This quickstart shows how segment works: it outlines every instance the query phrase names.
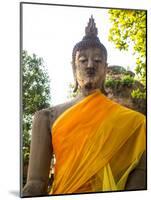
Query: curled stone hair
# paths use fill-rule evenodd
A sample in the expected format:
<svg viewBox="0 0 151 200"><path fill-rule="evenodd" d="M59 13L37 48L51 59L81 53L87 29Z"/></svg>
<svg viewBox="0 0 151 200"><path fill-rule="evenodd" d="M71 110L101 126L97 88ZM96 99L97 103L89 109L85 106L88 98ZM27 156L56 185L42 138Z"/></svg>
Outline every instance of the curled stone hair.
<svg viewBox="0 0 151 200"><path fill-rule="evenodd" d="M98 35L98 31L96 27L96 24L95 24L93 16L91 14L91 18L89 18L89 21L87 27L85 29L85 35L82 40L75 45L73 49L72 56L72 60L73 66L72 64L73 70L74 73L75 71L75 60L76 52L82 50L87 49L92 47L96 48L100 48L104 54L106 61L107 59L107 51L104 45L102 44L97 36ZM78 84L76 80L74 91L72 92L76 92L78 88ZM104 91L104 87L103 85L103 89Z"/></svg>

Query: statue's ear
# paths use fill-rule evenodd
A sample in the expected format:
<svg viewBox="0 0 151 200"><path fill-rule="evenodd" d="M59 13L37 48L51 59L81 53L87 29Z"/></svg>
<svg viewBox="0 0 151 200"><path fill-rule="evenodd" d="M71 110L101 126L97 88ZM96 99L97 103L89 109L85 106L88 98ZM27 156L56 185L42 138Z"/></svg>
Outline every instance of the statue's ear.
<svg viewBox="0 0 151 200"><path fill-rule="evenodd" d="M76 79L75 82L73 92L75 93L76 92L78 88L78 83Z"/></svg>
<svg viewBox="0 0 151 200"><path fill-rule="evenodd" d="M108 63L106 63L105 66L105 76L107 73Z"/></svg>
<svg viewBox="0 0 151 200"><path fill-rule="evenodd" d="M71 62L72 68L74 79L76 82L76 66L74 62L73 61Z"/></svg>
<svg viewBox="0 0 151 200"><path fill-rule="evenodd" d="M78 88L78 84L76 74L76 66L74 62L72 61L71 63L73 72L74 80L75 84L74 82L74 88L73 92L75 93L76 92Z"/></svg>
<svg viewBox="0 0 151 200"><path fill-rule="evenodd" d="M105 66L106 73L107 73L108 63L106 63Z"/></svg>
<svg viewBox="0 0 151 200"><path fill-rule="evenodd" d="M105 89L105 83L107 71L108 65L108 63L106 63L105 66L105 70L104 74L105 72L104 76L104 80L103 80L101 88L100 88L103 94L106 95L107 95L107 91Z"/></svg>

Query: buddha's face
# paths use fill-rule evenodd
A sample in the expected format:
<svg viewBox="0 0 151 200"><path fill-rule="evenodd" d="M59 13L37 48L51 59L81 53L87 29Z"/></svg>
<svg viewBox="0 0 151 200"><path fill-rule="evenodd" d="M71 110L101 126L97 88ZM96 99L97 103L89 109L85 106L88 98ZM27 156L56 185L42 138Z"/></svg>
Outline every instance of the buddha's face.
<svg viewBox="0 0 151 200"><path fill-rule="evenodd" d="M75 61L75 77L78 83L79 87L83 90L92 90L96 89L101 88L104 81L105 80L106 72L107 65L104 53L98 48L91 48L87 49L79 51L76 52Z"/></svg>

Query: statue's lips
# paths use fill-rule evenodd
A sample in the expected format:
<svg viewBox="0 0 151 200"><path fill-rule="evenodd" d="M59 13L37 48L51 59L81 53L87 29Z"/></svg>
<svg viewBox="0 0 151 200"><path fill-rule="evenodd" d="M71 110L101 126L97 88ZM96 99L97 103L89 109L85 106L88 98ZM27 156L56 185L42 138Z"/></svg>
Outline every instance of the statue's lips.
<svg viewBox="0 0 151 200"><path fill-rule="evenodd" d="M86 74L88 77L92 77L96 75L96 72L94 71L87 71Z"/></svg>

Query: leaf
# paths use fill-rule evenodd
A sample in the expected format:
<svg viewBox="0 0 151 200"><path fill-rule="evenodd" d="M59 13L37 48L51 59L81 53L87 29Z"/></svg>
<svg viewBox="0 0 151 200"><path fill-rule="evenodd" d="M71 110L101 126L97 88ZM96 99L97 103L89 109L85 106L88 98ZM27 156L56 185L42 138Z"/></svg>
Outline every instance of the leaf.
<svg viewBox="0 0 151 200"><path fill-rule="evenodd" d="M33 115L36 111L50 106L50 100L51 102L50 93L50 85L49 87L50 82L47 70L45 66L43 64L43 59L34 54L33 55L29 55L27 51L24 50L22 53L22 81L22 90L23 94L22 95L23 115L23 152L24 156L23 157L24 159L28 159L30 144L31 136L30 131L31 133L32 117Z"/></svg>
<svg viewBox="0 0 151 200"><path fill-rule="evenodd" d="M109 18L112 26L111 27L109 31L109 33L108 40L112 42L115 46L117 49L127 51L132 47L134 56L135 55L137 55L135 71L140 80L144 85L145 83L146 77L144 77L144 71L146 71L146 63L145 65L146 59L146 20L147 14L146 16L146 11L140 10L125 10L111 9L107 12L109 13Z"/></svg>

